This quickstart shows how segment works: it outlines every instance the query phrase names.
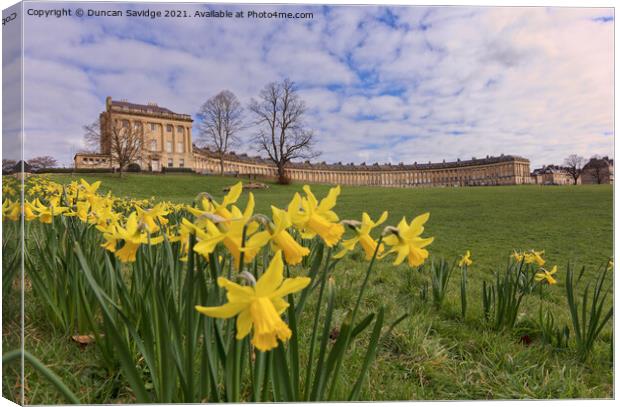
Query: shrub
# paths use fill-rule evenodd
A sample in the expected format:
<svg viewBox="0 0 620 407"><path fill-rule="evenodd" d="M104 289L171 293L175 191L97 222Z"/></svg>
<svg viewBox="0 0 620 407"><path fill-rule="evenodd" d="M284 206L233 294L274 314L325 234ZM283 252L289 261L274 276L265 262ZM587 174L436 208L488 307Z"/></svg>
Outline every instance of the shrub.
<svg viewBox="0 0 620 407"><path fill-rule="evenodd" d="M132 163L128 165L126 171L129 172L141 172L141 168L139 164L135 163Z"/></svg>
<svg viewBox="0 0 620 407"><path fill-rule="evenodd" d="M194 172L191 168L181 167L162 167L162 173L194 173Z"/></svg>

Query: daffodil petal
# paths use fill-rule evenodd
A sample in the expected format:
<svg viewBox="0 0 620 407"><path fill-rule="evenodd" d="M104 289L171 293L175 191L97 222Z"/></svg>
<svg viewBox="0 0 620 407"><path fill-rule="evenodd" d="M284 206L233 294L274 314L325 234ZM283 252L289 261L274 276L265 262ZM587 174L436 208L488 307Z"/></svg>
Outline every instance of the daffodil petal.
<svg viewBox="0 0 620 407"><path fill-rule="evenodd" d="M247 308L247 304L229 302L225 304L220 306L210 307L198 306L200 305L195 306L196 311L213 318L223 318L225 319L233 317L239 313L246 308Z"/></svg>
<svg viewBox="0 0 620 407"><path fill-rule="evenodd" d="M268 268L259 279L255 288L257 296L270 296L281 284L283 280L283 267L282 252L278 251L274 256L269 265Z"/></svg>
<svg viewBox="0 0 620 407"><path fill-rule="evenodd" d="M311 279L307 277L296 277L286 279L279 288L270 295L271 298L282 297L291 293L299 291L303 289L311 283Z"/></svg>

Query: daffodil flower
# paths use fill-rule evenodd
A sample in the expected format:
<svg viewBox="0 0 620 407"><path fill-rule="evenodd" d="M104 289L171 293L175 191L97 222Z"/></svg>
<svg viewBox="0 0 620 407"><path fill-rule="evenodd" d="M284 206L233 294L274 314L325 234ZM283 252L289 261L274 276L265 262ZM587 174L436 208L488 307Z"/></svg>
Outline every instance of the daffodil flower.
<svg viewBox="0 0 620 407"><path fill-rule="evenodd" d="M466 251L466 252L461 258L458 264L459 267L469 266L473 264L473 262L471 259L471 254L469 250Z"/></svg>
<svg viewBox="0 0 620 407"><path fill-rule="evenodd" d="M247 225L246 234L246 238L250 237L258 228L256 222L250 221L254 208L254 195L250 193L245 211L242 213L236 206L232 206L231 211L231 218L218 223L217 224L208 218L203 218L204 229L184 219L184 223L189 227L193 227L198 241L194 247L194 251L206 257L215 250L215 248L221 241L235 259L235 264L238 269L240 268L241 251L243 250L244 254L244 261L248 262L252 261L258 252L268 241L268 237L252 240L251 244L242 244L243 230Z"/></svg>
<svg viewBox="0 0 620 407"><path fill-rule="evenodd" d="M165 210L163 203L159 203L152 208L147 210L143 209L137 205L135 206L138 216L139 222L145 223L146 228L149 233L154 233L159 232L160 228L159 224L164 225L168 223L168 219L164 217L170 212Z"/></svg>
<svg viewBox="0 0 620 407"><path fill-rule="evenodd" d="M21 213L21 209L18 201L14 202L7 198L2 204L2 213L4 217L10 220L14 221L18 221Z"/></svg>
<svg viewBox="0 0 620 407"><path fill-rule="evenodd" d="M553 267L550 272L544 269L541 269L541 272L536 273L534 277L534 281L540 282L545 281L548 285L553 285L557 283L557 281L552 275L556 273L557 271L557 266L553 266Z"/></svg>
<svg viewBox="0 0 620 407"><path fill-rule="evenodd" d="M267 230L256 233L248 240L248 246L253 247L259 245L266 240L271 242L274 251L282 250L286 261L289 265L295 265L300 263L304 257L310 253L309 249L300 245L290 234L286 229L293 225L287 212L272 205L272 210L273 224L267 224Z"/></svg>
<svg viewBox="0 0 620 407"><path fill-rule="evenodd" d="M228 206L236 203L242 192L243 187L241 182L239 182L231 187L228 193L224 197L221 203L218 203L214 200L210 198L204 197L199 201L202 208L196 208L188 207L188 210L198 218L205 214L214 214L225 219L230 219L234 216L228 208Z"/></svg>
<svg viewBox="0 0 620 407"><path fill-rule="evenodd" d="M543 251L538 251L531 250L531 251L524 254L525 258L525 263L528 264L536 263L539 267L541 267L545 264L545 260L541 257L544 253L544 249Z"/></svg>
<svg viewBox="0 0 620 407"><path fill-rule="evenodd" d="M51 198L48 206L44 205L37 199L33 204L33 208L36 213L38 218L40 222L48 224L52 223L53 218L59 215L68 210L68 207L63 207L58 205L59 199Z"/></svg>
<svg viewBox="0 0 620 407"><path fill-rule="evenodd" d="M254 286L242 286L222 277L218 277L218 285L226 289L228 302L221 306L211 307L195 306L197 311L209 317L226 319L236 317L236 340L242 340L252 331L253 333L251 343L258 349L265 352L278 347L278 340L285 341L292 337L292 332L280 316L290 305L282 298L287 295L304 289L311 282L309 277L283 278L283 264L282 255L279 250L274 256L267 269Z"/></svg>
<svg viewBox="0 0 620 407"><path fill-rule="evenodd" d="M304 185L303 189L307 196L303 199L297 192L288 207L288 212L295 227L299 229L303 238L312 238L318 234L329 248L334 246L340 239L344 232L344 226L338 223L339 217L331 210L336 204L337 197L340 193L340 186L331 188L327 196L319 203L308 185Z"/></svg>
<svg viewBox="0 0 620 407"><path fill-rule="evenodd" d="M420 236L424 230L423 226L430 217L430 213L425 213L412 220L410 224L407 224L406 220L403 216L395 231L384 238L383 241L392 248L380 258L384 257L391 253L398 253L393 264L398 265L402 263L407 257L409 266L416 267L424 263L425 259L429 257L429 252L424 248L433 242L434 238L421 238Z"/></svg>
<svg viewBox="0 0 620 407"><path fill-rule="evenodd" d="M86 181L84 179L80 179L81 189L85 191L88 194L96 194L96 192L101 184L101 181L97 181L91 184L90 184Z"/></svg>
<svg viewBox="0 0 620 407"><path fill-rule="evenodd" d="M112 244L116 245L116 242L120 240L124 241L124 245L118 250L114 251L116 256L123 262L134 262L136 259L136 253L141 244L160 244L163 240L163 236L151 237L146 233L144 225L138 222L137 216L136 212L132 212L127 219L125 226L115 225L113 229L108 229L108 235L103 234L107 241L102 246L109 250Z"/></svg>
<svg viewBox="0 0 620 407"><path fill-rule="evenodd" d="M90 203L86 201L80 201L75 204L75 209L68 210L65 214L65 216L73 217L77 217L83 222L87 222L89 214L90 208Z"/></svg>
<svg viewBox="0 0 620 407"><path fill-rule="evenodd" d="M365 211L362 216L362 221L359 227L355 227L356 236L350 239L342 240L343 249L334 256L334 258L341 258L348 252L354 250L355 246L359 243L365 253L367 261L371 260L377 248L377 242L370 235L371 230L377 226L385 222L388 216L388 212L384 211L379 219L375 222L373 222L369 215ZM385 250L382 244L377 253L379 256Z"/></svg>

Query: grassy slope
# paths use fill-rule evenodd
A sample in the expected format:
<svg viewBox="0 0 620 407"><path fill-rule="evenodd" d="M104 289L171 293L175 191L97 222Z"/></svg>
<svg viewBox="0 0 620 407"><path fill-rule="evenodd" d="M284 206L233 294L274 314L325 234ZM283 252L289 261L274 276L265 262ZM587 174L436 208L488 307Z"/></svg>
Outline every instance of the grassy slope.
<svg viewBox="0 0 620 407"><path fill-rule="evenodd" d="M400 218L430 211L432 215L424 234L437 237L431 248L432 255L452 257L468 249L472 250L475 265L470 271L469 311L465 322L459 316L458 276L453 277L445 307L439 312L419 298L419 287L427 277L404 266L394 267L387 263L380 263L373 277L363 305L363 314L370 312L381 302L388 307L389 321L407 311L413 315L399 326L383 345L370 374L372 385L367 387L361 398L375 400L521 398L612 397L612 375L610 356L611 329L605 330L593 356L586 364L578 363L571 351L557 352L536 342L529 347L518 342L521 332L530 334L531 319L538 307L536 299L528 299L523 308L524 314L518 330L510 334L496 333L484 328L481 320L480 287L482 280L491 276L491 268L504 263L512 248L544 248L549 262L560 266L559 280L563 281L563 268L569 259L590 266L589 278L595 273L593 267L600 265L612 252L612 188L607 186L552 187L520 186L520 187L408 189L366 188L344 187L336 210L342 218L357 218L364 209L376 218L384 208L390 212L389 224L395 224ZM109 400L112 383L97 367L93 349L80 350L64 338L48 334L45 321L38 315L32 302L26 312L31 327L27 347L58 371L73 389L85 391L85 402ZM150 197L188 203L203 190L220 197L222 188L237 181L230 178L179 175L153 176L130 175L120 180L114 176L98 175L85 177L88 181L103 180L103 188L109 188L118 196ZM344 311L344 305L352 303L363 274L363 264L355 254L339 266L336 275L339 291L339 317ZM284 206L301 185L272 186L267 191L255 191L258 212L267 212L269 204ZM568 320L562 285L551 287L546 303L563 322ZM36 390L29 402L61 401L53 391L32 372L29 380ZM355 372L362 360L365 338L360 338L360 344L342 374L343 388L356 377ZM313 189L319 197L324 195L329 187L316 185ZM52 177L59 182L68 182L72 177L62 175ZM114 396L127 401L126 390ZM309 333L300 340L308 340Z"/></svg>

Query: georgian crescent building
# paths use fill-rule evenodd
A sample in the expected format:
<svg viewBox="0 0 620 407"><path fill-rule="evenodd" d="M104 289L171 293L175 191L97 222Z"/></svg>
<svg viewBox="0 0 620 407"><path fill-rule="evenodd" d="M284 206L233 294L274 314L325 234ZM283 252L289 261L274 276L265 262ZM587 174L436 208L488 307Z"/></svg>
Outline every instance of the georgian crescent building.
<svg viewBox="0 0 620 407"><path fill-rule="evenodd" d="M477 186L531 184L529 159L509 154L495 157L436 163L390 164L335 164L302 162L287 165L287 176L293 181L315 183L401 187L440 186ZM117 168L111 153L109 135L111 125L142 126L144 139L144 152L135 162L142 170L158 172L165 168L189 168L198 173L220 173L220 158L215 152L194 146L192 142L192 120L190 115L176 113L152 103L145 105L112 100L109 96L106 100L106 111L101 114L101 153L77 153L74 159L76 168ZM251 157L245 154L228 153L224 158L224 172L231 175L257 177L276 177L277 169L273 163L260 157Z"/></svg>

